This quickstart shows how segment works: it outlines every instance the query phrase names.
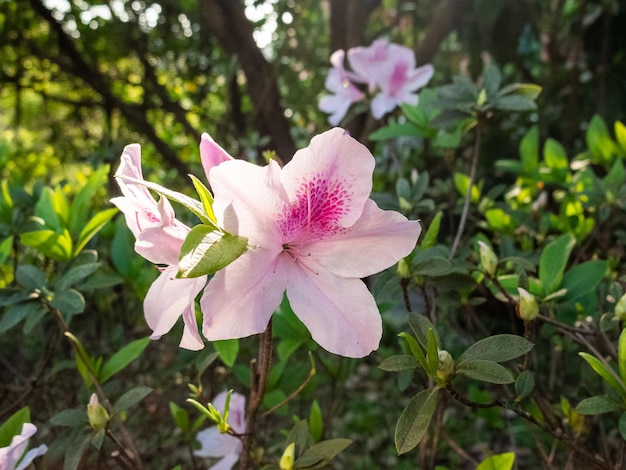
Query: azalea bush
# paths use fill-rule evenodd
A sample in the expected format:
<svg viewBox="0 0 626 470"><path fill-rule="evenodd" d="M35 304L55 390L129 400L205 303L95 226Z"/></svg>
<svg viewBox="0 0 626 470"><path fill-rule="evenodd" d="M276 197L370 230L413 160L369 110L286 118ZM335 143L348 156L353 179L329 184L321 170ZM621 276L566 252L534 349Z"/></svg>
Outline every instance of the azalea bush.
<svg viewBox="0 0 626 470"><path fill-rule="evenodd" d="M293 155L251 149L232 157L227 139L205 133L186 151L202 170L185 178L170 179L169 168L155 168L139 144L125 141L110 163L80 177L80 185L19 185L5 178L0 190L0 340L3 369L0 438L0 468L208 468L219 469L408 468L622 468L626 462L626 308L623 217L626 206L626 125L590 115L574 152L536 125L541 86L511 80L511 74L488 61L476 76L437 77L432 64L418 65L412 48L380 38L371 44L335 51L318 106L334 127L365 117L375 120L362 140L340 126L311 133ZM520 150L502 155L497 144L502 134Z"/></svg>

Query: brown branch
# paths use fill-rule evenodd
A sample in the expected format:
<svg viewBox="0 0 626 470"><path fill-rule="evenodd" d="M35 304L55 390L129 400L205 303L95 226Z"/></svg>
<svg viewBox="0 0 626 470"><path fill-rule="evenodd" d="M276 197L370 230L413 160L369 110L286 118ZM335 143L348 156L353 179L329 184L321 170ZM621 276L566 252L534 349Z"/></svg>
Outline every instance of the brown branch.
<svg viewBox="0 0 626 470"><path fill-rule="evenodd" d="M291 159L296 149L290 131L289 123L285 116L278 87L272 65L267 61L258 47L253 37L253 24L246 18L242 1L238 0L201 0L199 4L202 11L205 24L213 35L217 38L223 48L238 57L240 66L246 77L246 83L249 95L255 109L255 116L258 128L262 134L270 137L270 147L275 150L282 161L286 163Z"/></svg>

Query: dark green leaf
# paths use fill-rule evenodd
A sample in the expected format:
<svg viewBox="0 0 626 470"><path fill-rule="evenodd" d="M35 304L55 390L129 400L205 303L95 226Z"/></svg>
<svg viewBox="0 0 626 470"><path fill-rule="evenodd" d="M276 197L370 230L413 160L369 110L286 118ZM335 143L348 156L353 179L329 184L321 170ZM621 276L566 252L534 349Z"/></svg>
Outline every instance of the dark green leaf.
<svg viewBox="0 0 626 470"><path fill-rule="evenodd" d="M174 402L170 402L169 405L170 411L175 422L177 427L185 434L189 433L190 427L189 416L188 411L180 407Z"/></svg>
<svg viewBox="0 0 626 470"><path fill-rule="evenodd" d="M340 439L332 439L320 442L307 449L301 457L296 460L295 465L295 469L314 469L326 465L338 454L348 447L353 442L349 439Z"/></svg>
<svg viewBox="0 0 626 470"><path fill-rule="evenodd" d="M16 280L20 285L26 289L31 290L40 289L45 286L46 280L45 274L37 267L30 265L19 265L15 274Z"/></svg>
<svg viewBox="0 0 626 470"><path fill-rule="evenodd" d="M572 301L576 300L588 293L594 291L600 283L607 272L608 266L608 262L603 260L591 260L575 266L568 270L564 275L561 283L561 287L567 289L567 293L564 299Z"/></svg>
<svg viewBox="0 0 626 470"><path fill-rule="evenodd" d="M540 257L539 270L539 278L542 284L544 293L546 296L555 292L560 286L562 281L565 268L571 252L576 242L575 238L571 233L567 233L550 242L544 249Z"/></svg>
<svg viewBox="0 0 626 470"><path fill-rule="evenodd" d="M65 458L63 470L74 470L78 469L83 455L90 445L92 437L94 433L90 432L86 437L82 433L77 435L73 442L68 445L65 454Z"/></svg>
<svg viewBox="0 0 626 470"><path fill-rule="evenodd" d="M442 344L437 332L432 324L425 315L423 315L413 312L408 312L408 322L417 339L417 340L424 350L427 349L429 329L433 331L435 335L438 344Z"/></svg>
<svg viewBox="0 0 626 470"><path fill-rule="evenodd" d="M422 367L426 371L428 371L428 366L427 362L426 357L420 346L416 340L408 333L402 332L397 336L403 337L407 341L410 350L413 355L417 361L420 367Z"/></svg>
<svg viewBox="0 0 626 470"><path fill-rule="evenodd" d="M413 264L413 272L415 275L432 276L442 276L450 272L452 265L449 259L439 256L434 256L424 260Z"/></svg>
<svg viewBox="0 0 626 470"><path fill-rule="evenodd" d="M132 389L123 394L116 402L113 407L113 411L112 415L116 415L125 410L133 406L145 398L149 394L151 393L153 389L149 387L144 386L140 386Z"/></svg>
<svg viewBox="0 0 626 470"><path fill-rule="evenodd" d="M526 339L520 336L508 334L501 334L488 337L478 341L469 347L459 358L457 367L460 367L464 361L473 360L481 360L497 362L503 362L511 360L521 356L530 351L534 345Z"/></svg>
<svg viewBox="0 0 626 470"><path fill-rule="evenodd" d="M626 412L624 412L620 417L618 424L618 428L622 439L626 441Z"/></svg>
<svg viewBox="0 0 626 470"><path fill-rule="evenodd" d="M515 382L515 387L516 393L519 399L523 399L530 395L534 389L535 385L535 381L534 376L529 370L525 370L518 376Z"/></svg>
<svg viewBox="0 0 626 470"><path fill-rule="evenodd" d="M90 441L93 447L94 446L97 450L101 450L100 449L104 440L105 435L105 431L104 429L100 429L93 434Z"/></svg>
<svg viewBox="0 0 626 470"><path fill-rule="evenodd" d="M579 354L593 369L600 376L615 390L624 398L626 399L626 388L620 380L614 370L612 369L594 356L584 352L580 352Z"/></svg>
<svg viewBox="0 0 626 470"><path fill-rule="evenodd" d="M370 133L369 139L373 141L381 141L404 136L417 136L421 135L421 131L415 124L408 122L410 123L397 123L378 129L371 134Z"/></svg>
<svg viewBox="0 0 626 470"><path fill-rule="evenodd" d="M427 362L427 372L429 376L434 377L437 371L439 361L438 356L438 342L433 329L432 328L428 330L426 362Z"/></svg>
<svg viewBox="0 0 626 470"><path fill-rule="evenodd" d="M114 354L110 359L105 362L100 371L99 378L100 382L104 383L112 376L124 368L140 355L150 342L150 337L135 340L125 346Z"/></svg>
<svg viewBox="0 0 626 470"><path fill-rule="evenodd" d="M84 409L69 409L62 411L54 416L50 420L50 424L54 426L73 427L85 426L89 425L89 422L87 412L87 408L85 405Z"/></svg>
<svg viewBox="0 0 626 470"><path fill-rule="evenodd" d="M309 418L309 432L314 442L319 442L322 436L323 432L323 422L321 409L317 400L314 400L311 407Z"/></svg>
<svg viewBox="0 0 626 470"><path fill-rule="evenodd" d="M42 317L42 310L45 315L46 310L42 303L38 300L31 301L15 304L6 309L0 320L0 333L8 330L26 318L33 316Z"/></svg>
<svg viewBox="0 0 626 470"><path fill-rule="evenodd" d="M477 380L497 384L505 384L512 383L515 381L510 371L496 362L488 360L474 359L470 360L467 360L457 366L456 373Z"/></svg>
<svg viewBox="0 0 626 470"><path fill-rule="evenodd" d="M191 278L214 273L230 264L245 252L247 245L247 239L216 231L209 225L197 225L191 229L182 246L180 255L178 277Z"/></svg>
<svg viewBox="0 0 626 470"><path fill-rule="evenodd" d="M396 449L399 455L410 451L418 445L425 433L431 421L438 404L439 398L439 388L435 387L431 389L424 390L412 398L407 405L399 418L396 426L394 438Z"/></svg>
<svg viewBox="0 0 626 470"><path fill-rule="evenodd" d="M408 355L398 355L386 358L380 363L378 367L383 370L391 372L397 372L407 370L412 370L420 366L415 357Z"/></svg>
<svg viewBox="0 0 626 470"><path fill-rule="evenodd" d="M507 111L526 111L535 110L537 106L534 100L523 96L517 95L507 95L499 98L498 97L494 105L494 108Z"/></svg>
<svg viewBox="0 0 626 470"><path fill-rule="evenodd" d="M309 428L308 424L306 420L302 420L297 422L288 435L286 445L293 443L295 444L295 454L296 460L303 453L308 444L309 440Z"/></svg>
<svg viewBox="0 0 626 470"><path fill-rule="evenodd" d="M73 289L67 289L59 292L55 292L54 298L50 302L50 306L58 310L65 315L72 315L82 313L85 307L85 300L81 293Z"/></svg>
<svg viewBox="0 0 626 470"><path fill-rule="evenodd" d="M489 101L493 100L496 96L501 84L501 74L499 68L493 64L490 64L486 69L483 75L483 81L482 85L487 95Z"/></svg>
<svg viewBox="0 0 626 470"><path fill-rule="evenodd" d="M606 395L595 396L584 399L576 406L576 411L581 414L588 415L593 415L613 412L623 410L624 408L623 404L616 400Z"/></svg>
<svg viewBox="0 0 626 470"><path fill-rule="evenodd" d="M89 276L96 271L97 271L101 264L96 262L97 263L89 263L80 265L72 268L63 274L57 281L54 287L59 290L63 290L68 289Z"/></svg>

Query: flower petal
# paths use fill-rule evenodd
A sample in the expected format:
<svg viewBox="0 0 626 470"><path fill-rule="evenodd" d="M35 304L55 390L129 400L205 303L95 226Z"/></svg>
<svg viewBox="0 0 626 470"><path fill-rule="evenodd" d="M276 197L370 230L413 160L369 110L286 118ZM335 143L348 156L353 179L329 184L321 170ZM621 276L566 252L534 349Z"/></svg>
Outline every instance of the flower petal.
<svg viewBox="0 0 626 470"><path fill-rule="evenodd" d="M294 312L310 331L313 338L320 346L332 353L348 357L364 357L378 348L382 334L382 320L373 297L361 280L352 278L343 278L325 271L315 272L301 263L291 263L291 270L287 286L287 296Z"/></svg>
<svg viewBox="0 0 626 470"><path fill-rule="evenodd" d="M306 262L316 270L324 268L340 276L362 278L379 272L394 264L401 259L411 253L417 242L421 229L420 223L416 221L410 221L398 212L381 210L371 199L366 202L362 216L355 224L330 238L323 239L302 248L310 254Z"/></svg>
<svg viewBox="0 0 626 470"><path fill-rule="evenodd" d="M212 426L197 433L196 438L202 445L201 449L194 451L194 455L201 457L223 457L229 455L233 455L237 457L235 460L236 461L241 451L242 446L241 441L237 438L228 434L221 433L216 426Z"/></svg>
<svg viewBox="0 0 626 470"><path fill-rule="evenodd" d="M286 282L284 270L277 262L277 256L281 248L277 250L269 250L262 248L253 249L245 253L232 263L216 273L207 286L201 300L201 306L204 314L203 333L206 338L211 341L246 337L264 331L272 314L281 302Z"/></svg>
<svg viewBox="0 0 626 470"><path fill-rule="evenodd" d="M203 133L201 137L200 148L200 152L201 162L208 182L209 180L209 174L211 169L226 161L233 160L233 158L220 146L219 146L209 134Z"/></svg>
<svg viewBox="0 0 626 470"><path fill-rule="evenodd" d="M297 151L292 160L282 169L281 180L291 204L296 204L300 199L308 198L314 206L316 201L326 205L332 200L332 209L337 211L336 223L340 226L345 227L352 225L359 217L372 189L372 176L375 163L373 156L366 147L348 135L340 128L335 128L313 137L308 147Z"/></svg>
<svg viewBox="0 0 626 470"><path fill-rule="evenodd" d="M247 237L251 245L260 245L265 247L280 244L275 214L276 208L282 207L284 192L280 185L280 177L281 169L273 159L268 166L262 167L240 160L234 160L222 163L211 171L210 183L214 192L214 211L218 220L229 233Z"/></svg>
<svg viewBox="0 0 626 470"><path fill-rule="evenodd" d="M204 342L199 334L197 322L195 314L195 301L189 304L185 309L182 314L184 325L183 334L179 346L182 348L196 351L204 348ZM204 286L203 282L202 286Z"/></svg>
<svg viewBox="0 0 626 470"><path fill-rule="evenodd" d="M32 462L36 458L43 455L47 452L48 448L47 446L42 444L38 447L30 450L25 454L23 458L19 464L14 470L25 470Z"/></svg>
<svg viewBox="0 0 626 470"><path fill-rule="evenodd" d="M186 309L193 308L194 299L206 283L206 277L179 279L175 278L178 269L176 265L167 267L153 283L147 293L144 302L144 312L148 325L153 331L152 339L157 339L171 329ZM184 339L185 347L190 346L192 350L197 348L192 341L188 342L189 336ZM186 326L191 327L192 318L188 315ZM195 316L192 320L195 324Z"/></svg>

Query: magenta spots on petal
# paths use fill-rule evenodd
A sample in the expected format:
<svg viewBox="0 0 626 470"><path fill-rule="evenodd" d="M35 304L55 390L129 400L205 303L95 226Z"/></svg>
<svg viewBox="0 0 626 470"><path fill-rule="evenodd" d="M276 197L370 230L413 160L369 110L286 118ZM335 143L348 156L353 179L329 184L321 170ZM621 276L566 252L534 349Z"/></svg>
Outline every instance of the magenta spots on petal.
<svg viewBox="0 0 626 470"><path fill-rule="evenodd" d="M284 207L278 221L284 244L292 247L312 241L319 240L343 230L337 223L346 212L351 202L352 193L347 190L343 181L329 180L319 174L306 181L303 181L296 193L296 199Z"/></svg>

